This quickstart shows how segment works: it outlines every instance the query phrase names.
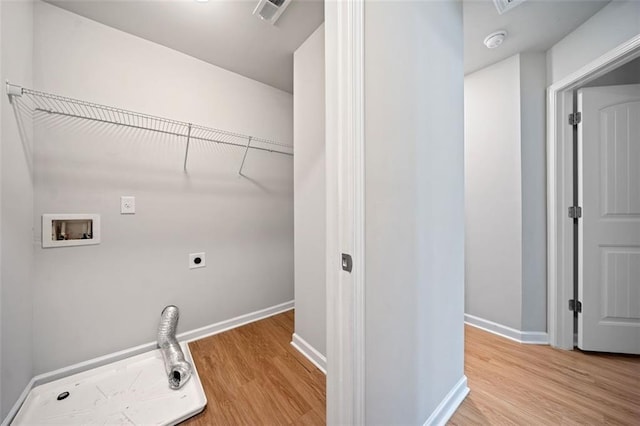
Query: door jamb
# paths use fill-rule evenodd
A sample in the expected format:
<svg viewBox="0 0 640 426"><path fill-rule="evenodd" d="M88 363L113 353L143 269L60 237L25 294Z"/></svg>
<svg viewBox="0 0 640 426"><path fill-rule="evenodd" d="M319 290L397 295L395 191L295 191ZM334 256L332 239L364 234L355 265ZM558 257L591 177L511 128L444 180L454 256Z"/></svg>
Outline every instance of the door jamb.
<svg viewBox="0 0 640 426"><path fill-rule="evenodd" d="M364 54L364 0L325 1L325 58L326 104L326 203L327 221L326 226L327 344L327 424L363 425L365 421L364 306L364 256L364 78L363 74ZM342 271L341 253L350 254L353 260L351 272Z"/></svg>
<svg viewBox="0 0 640 426"><path fill-rule="evenodd" d="M547 314L549 339L552 346L564 349L574 349L573 314L568 308L567 301L573 298L573 221L567 216L567 208L573 204L573 194L572 181L573 177L572 164L573 149L571 128L567 123L568 114L573 112L572 91L589 81L599 77L623 64L640 56L640 35L637 35L549 87L547 91L547 251L548 305Z"/></svg>

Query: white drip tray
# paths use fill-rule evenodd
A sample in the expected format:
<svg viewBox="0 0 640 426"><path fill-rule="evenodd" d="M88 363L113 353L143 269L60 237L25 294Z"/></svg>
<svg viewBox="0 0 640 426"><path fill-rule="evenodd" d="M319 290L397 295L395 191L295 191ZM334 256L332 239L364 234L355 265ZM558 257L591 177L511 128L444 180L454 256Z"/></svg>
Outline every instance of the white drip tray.
<svg viewBox="0 0 640 426"><path fill-rule="evenodd" d="M179 390L170 390L161 353L158 349L35 387L30 392L11 425L67 425L90 424L109 425L113 424L144 425L174 425L199 413L205 408L207 401L187 344L181 343L185 358L193 367L193 374L186 384ZM70 393L65 399L57 399L66 392Z"/></svg>

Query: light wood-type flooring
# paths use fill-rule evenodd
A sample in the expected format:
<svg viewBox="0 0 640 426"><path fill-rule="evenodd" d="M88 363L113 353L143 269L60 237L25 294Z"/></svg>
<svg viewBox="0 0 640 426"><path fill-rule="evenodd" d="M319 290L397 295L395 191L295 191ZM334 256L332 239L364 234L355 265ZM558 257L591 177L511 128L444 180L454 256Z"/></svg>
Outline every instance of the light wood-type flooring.
<svg viewBox="0 0 640 426"><path fill-rule="evenodd" d="M469 380L470 393L448 423L452 425L589 425L615 424L640 426L640 357L559 350L546 346L520 344L465 325L465 373ZM183 423L189 425L263 425L308 424L321 425L325 423L325 376L290 345L293 329L293 310L192 343L190 347L208 400L205 412Z"/></svg>
<svg viewBox="0 0 640 426"><path fill-rule="evenodd" d="M450 421L450 425L627 425L640 426L640 357L561 350L539 345L523 345L494 335L470 326L465 326L465 371L471 391Z"/></svg>
<svg viewBox="0 0 640 426"><path fill-rule="evenodd" d="M222 425L325 425L325 375L295 349L290 343L294 329L293 310L225 332L189 344L208 402L204 412L182 423L189 426Z"/></svg>

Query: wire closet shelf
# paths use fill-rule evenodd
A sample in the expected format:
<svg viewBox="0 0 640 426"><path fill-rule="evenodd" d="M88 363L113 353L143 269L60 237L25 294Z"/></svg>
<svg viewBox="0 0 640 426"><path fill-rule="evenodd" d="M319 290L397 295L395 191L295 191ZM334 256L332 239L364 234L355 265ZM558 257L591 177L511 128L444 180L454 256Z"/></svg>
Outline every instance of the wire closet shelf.
<svg viewBox="0 0 640 426"><path fill-rule="evenodd" d="M16 97L24 96L32 102L34 111L61 116L78 118L137 129L149 131L186 138L186 143L184 161L184 168L186 172L190 141L195 140L203 141L242 148L244 152L239 171L241 175L249 149L270 152L289 156L293 156L293 147L287 144L267 139L255 137L166 118L85 101L30 89L7 83L7 93L11 101Z"/></svg>

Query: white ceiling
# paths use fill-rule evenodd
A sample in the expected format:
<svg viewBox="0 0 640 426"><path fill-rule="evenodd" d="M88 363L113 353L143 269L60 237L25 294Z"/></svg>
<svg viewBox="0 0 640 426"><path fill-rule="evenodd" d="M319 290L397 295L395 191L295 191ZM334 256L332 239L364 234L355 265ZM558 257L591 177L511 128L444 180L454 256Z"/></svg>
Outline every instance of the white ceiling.
<svg viewBox="0 0 640 426"><path fill-rule="evenodd" d="M151 1L145 0L46 0L51 3L75 13L173 49L288 92L292 92L293 80L293 53L302 43L324 20L323 0L293 0L275 26L266 23L253 16L252 11L259 0L210 0L205 3L188 0ZM607 4L610 0L529 0L502 15L498 14L491 0L464 0L463 11L464 18L465 74L472 72L520 52L531 51L545 51ZM506 29L509 34L503 45L490 51L483 44L484 36L499 29Z"/></svg>
<svg viewBox="0 0 640 426"><path fill-rule="evenodd" d="M475 71L520 52L535 51L545 51L572 31L607 4L610 0L528 0L502 15L498 14L492 0L466 0L463 7L464 25L464 39L465 47L464 62L465 74ZM508 35L504 43L496 49L488 49L483 45L484 38L491 33L501 29L507 30Z"/></svg>
<svg viewBox="0 0 640 426"><path fill-rule="evenodd" d="M157 43L288 92L293 92L293 53L324 20L323 0L293 0L274 27L251 14L259 0L213 0L203 3L192 0L155 1L141 0L115 1L111 0L47 0L52 4L112 27Z"/></svg>

